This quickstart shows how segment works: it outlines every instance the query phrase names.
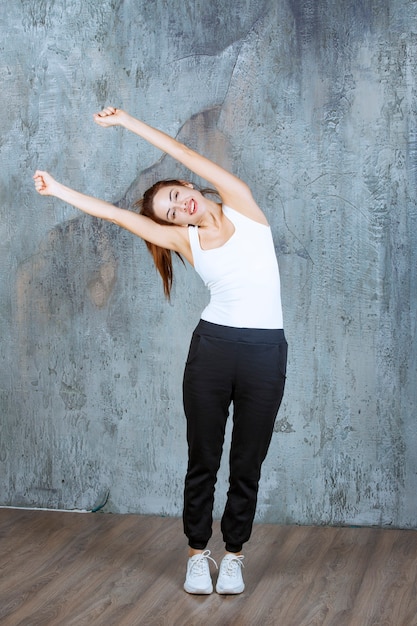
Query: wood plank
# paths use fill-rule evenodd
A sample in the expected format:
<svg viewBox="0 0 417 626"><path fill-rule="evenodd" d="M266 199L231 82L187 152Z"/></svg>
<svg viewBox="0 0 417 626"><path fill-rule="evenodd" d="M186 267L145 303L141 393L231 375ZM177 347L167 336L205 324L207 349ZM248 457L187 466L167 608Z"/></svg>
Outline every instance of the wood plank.
<svg viewBox="0 0 417 626"><path fill-rule="evenodd" d="M123 626L202 626L206 624L230 626L417 626L417 531L365 528L344 528L255 525L253 535L245 550L245 592L238 596L191 596L182 590L187 554L186 542L179 519L126 515L87 514L0 509L0 623L4 626L81 626L89 624ZM223 549L218 522L215 522L213 539L209 545L215 559L221 560Z"/></svg>

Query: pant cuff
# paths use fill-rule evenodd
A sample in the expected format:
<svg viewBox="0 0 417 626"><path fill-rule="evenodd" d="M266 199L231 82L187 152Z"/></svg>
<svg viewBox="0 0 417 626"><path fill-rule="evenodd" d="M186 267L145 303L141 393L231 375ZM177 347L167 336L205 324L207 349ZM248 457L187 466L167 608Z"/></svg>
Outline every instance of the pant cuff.
<svg viewBox="0 0 417 626"><path fill-rule="evenodd" d="M206 546L207 546L207 542L189 542L189 544L188 544L191 549L200 550L205 550Z"/></svg>
<svg viewBox="0 0 417 626"><path fill-rule="evenodd" d="M236 544L232 544L226 543L225 546L226 551L232 553L236 553L241 552L243 546L241 545L243 544L238 545Z"/></svg>

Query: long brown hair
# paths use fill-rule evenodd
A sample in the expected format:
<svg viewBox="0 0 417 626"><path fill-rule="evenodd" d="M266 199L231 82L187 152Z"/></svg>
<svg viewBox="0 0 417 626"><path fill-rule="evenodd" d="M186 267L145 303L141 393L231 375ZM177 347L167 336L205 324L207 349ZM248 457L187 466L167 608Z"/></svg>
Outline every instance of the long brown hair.
<svg viewBox="0 0 417 626"><path fill-rule="evenodd" d="M163 283L163 287L165 296L170 299L173 280L173 266L172 251L152 243L145 240L147 247L153 258L154 263L161 276ZM143 198L137 201L135 205L139 210L140 214L150 218L157 223L163 225L174 225L169 222L162 220L155 215L153 204L155 196L159 190L167 186L184 186L183 182L176 179L162 180L157 182L144 192ZM207 188L199 191L205 195L219 195L215 190ZM175 251L175 253L180 260L185 265L182 255Z"/></svg>

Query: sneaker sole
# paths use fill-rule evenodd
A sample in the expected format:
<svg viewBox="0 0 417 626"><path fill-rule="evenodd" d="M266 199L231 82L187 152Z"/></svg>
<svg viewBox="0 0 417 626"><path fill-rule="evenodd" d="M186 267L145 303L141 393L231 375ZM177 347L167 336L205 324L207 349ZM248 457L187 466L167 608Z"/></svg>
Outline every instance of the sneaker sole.
<svg viewBox="0 0 417 626"><path fill-rule="evenodd" d="M186 584L184 584L184 589L187 593L195 595L208 595L212 593L213 591L213 587L211 586L207 588L203 589L200 589L192 587Z"/></svg>
<svg viewBox="0 0 417 626"><path fill-rule="evenodd" d="M239 594L243 592L245 588L245 584L241 586L233 589L223 589L219 587L216 586L216 592L221 595L235 595Z"/></svg>

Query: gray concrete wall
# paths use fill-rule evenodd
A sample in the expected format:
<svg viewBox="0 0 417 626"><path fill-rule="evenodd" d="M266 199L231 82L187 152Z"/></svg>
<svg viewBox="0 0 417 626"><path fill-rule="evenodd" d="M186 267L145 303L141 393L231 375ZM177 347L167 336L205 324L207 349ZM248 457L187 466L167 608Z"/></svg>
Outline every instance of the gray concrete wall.
<svg viewBox="0 0 417 626"><path fill-rule="evenodd" d="M406 0L327 1L299 0L173 1L94 0L1 2L1 251L0 280L1 381L0 504L90 510L109 493L106 511L180 515L186 461L185 428L181 399L181 378L190 335L208 296L195 273L178 265L172 303L164 301L161 285L143 242L109 224L97 221L56 200L36 196L30 178L37 167L49 169L58 179L88 193L127 205L155 178L187 173L145 143L119 129L102 129L92 123L92 114L107 103L120 106L188 143L232 169L249 183L273 227L282 276L285 325L290 346L287 390L263 473L257 520L266 522L320 524L369 524L416 527L417 464L416 459L416 225L416 105L417 3ZM224 503L227 475L225 458L217 485L216 516Z"/></svg>

